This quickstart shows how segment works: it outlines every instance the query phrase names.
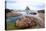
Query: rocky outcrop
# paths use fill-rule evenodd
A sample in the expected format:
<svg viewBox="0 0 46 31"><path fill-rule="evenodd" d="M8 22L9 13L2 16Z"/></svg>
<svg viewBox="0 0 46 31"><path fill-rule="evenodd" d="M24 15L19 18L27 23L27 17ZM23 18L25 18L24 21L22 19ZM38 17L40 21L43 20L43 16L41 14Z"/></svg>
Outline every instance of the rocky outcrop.
<svg viewBox="0 0 46 31"><path fill-rule="evenodd" d="M6 13L6 16L18 16L23 14L18 13L13 11L13 12Z"/></svg>
<svg viewBox="0 0 46 31"><path fill-rule="evenodd" d="M33 28L35 25L36 27L36 22L35 22L33 17L32 17L27 16L23 17L19 20L16 21L16 27L19 28L23 29L24 28L30 28L28 27Z"/></svg>
<svg viewBox="0 0 46 31"><path fill-rule="evenodd" d="M43 20L39 17L35 17L29 16L23 16L22 18L16 21L16 27L20 29L27 28L37 28L35 27L40 28L44 28L45 26L43 25L45 25Z"/></svg>
<svg viewBox="0 0 46 31"><path fill-rule="evenodd" d="M5 8L5 13L9 13L10 12L14 10L6 9Z"/></svg>

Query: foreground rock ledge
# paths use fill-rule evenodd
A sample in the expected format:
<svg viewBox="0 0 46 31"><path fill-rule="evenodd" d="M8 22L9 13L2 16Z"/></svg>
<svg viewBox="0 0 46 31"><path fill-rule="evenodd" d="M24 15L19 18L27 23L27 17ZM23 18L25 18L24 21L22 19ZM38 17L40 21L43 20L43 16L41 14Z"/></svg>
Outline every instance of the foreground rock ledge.
<svg viewBox="0 0 46 31"><path fill-rule="evenodd" d="M40 19L33 17L27 16L23 16L22 18L16 21L16 25L17 29L21 29L30 28L36 28L37 25L39 25L39 28L43 28L44 26L44 24L40 24L43 23ZM39 22L41 21L41 23Z"/></svg>

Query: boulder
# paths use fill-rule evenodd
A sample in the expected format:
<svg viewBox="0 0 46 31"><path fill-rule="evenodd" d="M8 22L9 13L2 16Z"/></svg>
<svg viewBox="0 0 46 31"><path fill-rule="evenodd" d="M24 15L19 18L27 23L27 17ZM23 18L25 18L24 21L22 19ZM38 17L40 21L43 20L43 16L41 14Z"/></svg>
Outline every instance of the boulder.
<svg viewBox="0 0 46 31"><path fill-rule="evenodd" d="M31 28L35 26L36 26L36 22L35 22L33 17L25 16L23 17L19 20L16 21L16 27L21 29L25 28L29 28L30 27Z"/></svg>

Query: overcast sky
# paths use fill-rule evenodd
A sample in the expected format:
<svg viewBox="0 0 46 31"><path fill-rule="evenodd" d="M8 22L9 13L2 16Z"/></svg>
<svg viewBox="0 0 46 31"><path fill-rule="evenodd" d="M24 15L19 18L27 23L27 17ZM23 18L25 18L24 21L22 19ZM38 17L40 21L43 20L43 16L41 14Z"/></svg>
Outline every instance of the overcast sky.
<svg viewBox="0 0 46 31"><path fill-rule="evenodd" d="M6 0L7 2L7 8L12 9L19 9L24 10L26 7L27 6L32 10L37 10L44 9L44 0ZM10 1L15 1L13 2L8 2Z"/></svg>

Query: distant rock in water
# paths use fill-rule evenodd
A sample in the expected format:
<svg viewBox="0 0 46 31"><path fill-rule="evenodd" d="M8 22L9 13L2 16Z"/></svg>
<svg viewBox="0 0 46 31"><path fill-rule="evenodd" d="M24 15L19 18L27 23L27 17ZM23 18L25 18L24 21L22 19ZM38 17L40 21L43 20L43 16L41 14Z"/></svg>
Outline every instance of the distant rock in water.
<svg viewBox="0 0 46 31"><path fill-rule="evenodd" d="M18 16L23 14L21 14L16 12L16 11L8 9L5 9L6 17L11 16Z"/></svg>
<svg viewBox="0 0 46 31"><path fill-rule="evenodd" d="M6 9L5 8L5 13L9 13L10 12L14 10Z"/></svg>
<svg viewBox="0 0 46 31"><path fill-rule="evenodd" d="M45 10L38 10L38 13L45 13Z"/></svg>
<svg viewBox="0 0 46 31"><path fill-rule="evenodd" d="M7 13L6 15L7 17L10 16L19 16L23 14L17 13L9 12L11 13Z"/></svg>

